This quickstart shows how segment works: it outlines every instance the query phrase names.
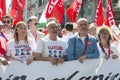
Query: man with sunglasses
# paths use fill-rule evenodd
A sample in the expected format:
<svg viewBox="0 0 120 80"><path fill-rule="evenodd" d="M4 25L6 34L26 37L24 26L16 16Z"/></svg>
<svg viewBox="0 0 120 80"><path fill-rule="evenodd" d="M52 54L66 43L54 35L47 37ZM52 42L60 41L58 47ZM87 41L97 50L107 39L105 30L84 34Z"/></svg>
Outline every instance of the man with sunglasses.
<svg viewBox="0 0 120 80"><path fill-rule="evenodd" d="M3 26L1 31L0 34L1 37L5 38L6 41L8 41L13 38L12 28L12 24L13 20L9 15L6 15L2 17L2 22Z"/></svg>
<svg viewBox="0 0 120 80"><path fill-rule="evenodd" d="M28 33L29 37L33 39L36 43L37 45L38 40L44 37L45 36L42 32L38 31L38 18L35 16L31 16L28 20L28 24L29 28Z"/></svg>

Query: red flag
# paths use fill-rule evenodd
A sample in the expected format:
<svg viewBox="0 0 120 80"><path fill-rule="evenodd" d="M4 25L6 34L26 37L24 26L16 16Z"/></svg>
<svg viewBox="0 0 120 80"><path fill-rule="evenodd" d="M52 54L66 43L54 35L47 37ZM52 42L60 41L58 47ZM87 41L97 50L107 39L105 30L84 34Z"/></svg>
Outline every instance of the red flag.
<svg viewBox="0 0 120 80"><path fill-rule="evenodd" d="M111 0L108 0L108 5L107 18L107 25L111 27L112 29L116 34L116 35L120 34L120 31L118 27L116 26L113 13Z"/></svg>
<svg viewBox="0 0 120 80"><path fill-rule="evenodd" d="M12 18L13 16L14 21L13 22L14 27L18 21L22 21L23 19L23 12L25 1L26 0L12 0L12 5L10 14Z"/></svg>
<svg viewBox="0 0 120 80"><path fill-rule="evenodd" d="M104 21L103 11L102 0L98 0L98 4L96 12L95 21L95 22L97 25L98 26L102 26Z"/></svg>
<svg viewBox="0 0 120 80"><path fill-rule="evenodd" d="M107 18L107 24L108 26L112 26L115 25L115 22L113 13L111 0L108 0L108 5Z"/></svg>
<svg viewBox="0 0 120 80"><path fill-rule="evenodd" d="M69 8L67 8L66 13L68 16L71 22L76 22L76 18L80 9L83 2L83 0L74 0L72 4L71 4Z"/></svg>
<svg viewBox="0 0 120 80"><path fill-rule="evenodd" d="M5 14L6 16L6 0L0 0L0 22L2 18Z"/></svg>
<svg viewBox="0 0 120 80"><path fill-rule="evenodd" d="M49 1L46 12L46 18L48 18L53 17L57 19L59 23L62 23L62 21L64 17L64 1L62 0L49 0Z"/></svg>

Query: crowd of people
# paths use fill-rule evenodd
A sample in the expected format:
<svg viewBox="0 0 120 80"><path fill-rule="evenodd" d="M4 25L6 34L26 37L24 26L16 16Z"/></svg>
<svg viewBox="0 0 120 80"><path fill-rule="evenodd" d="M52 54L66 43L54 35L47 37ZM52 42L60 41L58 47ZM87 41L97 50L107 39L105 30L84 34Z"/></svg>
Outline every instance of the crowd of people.
<svg viewBox="0 0 120 80"><path fill-rule="evenodd" d="M106 25L99 27L94 23L89 24L88 20L85 18L81 18L75 23L67 22L62 30L61 24L58 23L57 19L53 18L49 18L47 21L45 28L43 31L39 31L38 26L38 18L35 16L31 16L28 20L27 22L21 21L17 23L15 27L12 26L13 20L9 15L5 15L5 17L4 15L0 24L0 63L3 65L8 65L8 61L18 61L23 62L25 61L27 65L31 64L34 61L49 61L54 65L61 64L65 62L66 61L78 60L80 63L84 63L85 59L89 59L102 58L100 57L107 59L111 58L114 59L118 58L119 56L120 51L119 50L120 43L119 42L119 34L117 37L113 36L114 32L107 26Z"/></svg>

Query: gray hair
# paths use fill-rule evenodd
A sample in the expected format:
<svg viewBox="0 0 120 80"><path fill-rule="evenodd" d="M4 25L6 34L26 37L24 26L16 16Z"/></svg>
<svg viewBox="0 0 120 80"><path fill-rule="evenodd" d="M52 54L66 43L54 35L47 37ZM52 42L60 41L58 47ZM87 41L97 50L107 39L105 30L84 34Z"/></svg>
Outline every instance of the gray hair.
<svg viewBox="0 0 120 80"><path fill-rule="evenodd" d="M82 21L84 21L88 22L89 21L85 18L80 18L79 20L78 18L77 24Z"/></svg>

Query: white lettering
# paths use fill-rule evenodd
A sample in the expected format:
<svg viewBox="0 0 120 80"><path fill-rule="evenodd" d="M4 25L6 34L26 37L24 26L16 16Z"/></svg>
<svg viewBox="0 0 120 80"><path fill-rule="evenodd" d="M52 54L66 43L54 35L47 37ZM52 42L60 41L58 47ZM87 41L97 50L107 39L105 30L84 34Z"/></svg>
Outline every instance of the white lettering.
<svg viewBox="0 0 120 80"><path fill-rule="evenodd" d="M2 9L0 7L0 17L2 17Z"/></svg>
<svg viewBox="0 0 120 80"><path fill-rule="evenodd" d="M50 15L53 9L53 6L51 4L48 9L48 12Z"/></svg>
<svg viewBox="0 0 120 80"><path fill-rule="evenodd" d="M21 0L17 0L19 6L23 9L23 7L20 1Z"/></svg>
<svg viewBox="0 0 120 80"><path fill-rule="evenodd" d="M51 3L54 7L58 2L59 0L51 0Z"/></svg>

